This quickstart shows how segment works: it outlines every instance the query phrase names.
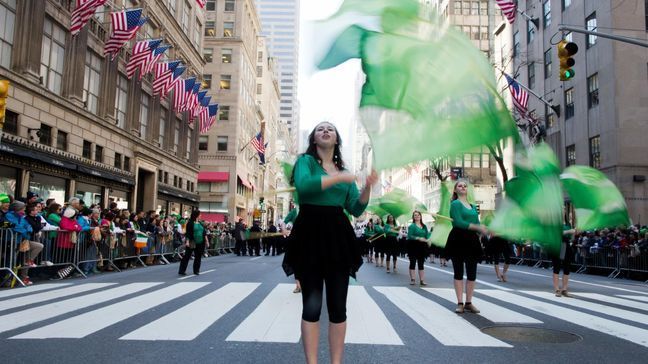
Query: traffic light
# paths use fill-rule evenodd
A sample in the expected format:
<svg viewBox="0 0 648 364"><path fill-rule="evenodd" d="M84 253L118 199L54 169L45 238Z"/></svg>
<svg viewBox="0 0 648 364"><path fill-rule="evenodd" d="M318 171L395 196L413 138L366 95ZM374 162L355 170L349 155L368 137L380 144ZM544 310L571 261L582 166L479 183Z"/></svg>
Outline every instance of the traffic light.
<svg viewBox="0 0 648 364"><path fill-rule="evenodd" d="M8 96L9 86L10 84L8 80L0 80L0 130L2 130L4 123L5 114L6 108L6 100Z"/></svg>
<svg viewBox="0 0 648 364"><path fill-rule="evenodd" d="M259 204L263 209L264 201L264 197L260 197L259 200Z"/></svg>
<svg viewBox="0 0 648 364"><path fill-rule="evenodd" d="M561 81L566 81L574 77L575 73L571 67L573 67L575 63L574 59L572 57L578 52L578 48L577 44L572 42L567 42L566 40L562 40L557 44L558 55L560 67L559 75Z"/></svg>

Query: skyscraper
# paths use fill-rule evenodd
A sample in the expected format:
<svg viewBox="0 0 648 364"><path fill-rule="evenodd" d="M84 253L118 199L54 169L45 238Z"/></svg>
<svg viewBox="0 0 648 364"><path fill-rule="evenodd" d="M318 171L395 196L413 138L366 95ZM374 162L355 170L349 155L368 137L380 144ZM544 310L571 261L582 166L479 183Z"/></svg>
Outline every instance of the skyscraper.
<svg viewBox="0 0 648 364"><path fill-rule="evenodd" d="M299 26L300 0L256 0L257 7L262 25L262 34L267 40L267 45L271 56L277 60L278 73L280 86L280 120L286 123L291 134L296 138L299 128L299 108L297 99L299 39Z"/></svg>

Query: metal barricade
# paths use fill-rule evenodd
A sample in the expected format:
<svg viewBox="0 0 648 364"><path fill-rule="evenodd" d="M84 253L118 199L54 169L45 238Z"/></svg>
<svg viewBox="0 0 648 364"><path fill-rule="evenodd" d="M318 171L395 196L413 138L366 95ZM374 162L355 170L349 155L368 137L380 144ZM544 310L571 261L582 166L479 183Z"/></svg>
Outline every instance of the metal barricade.
<svg viewBox="0 0 648 364"><path fill-rule="evenodd" d="M77 264L86 276L91 271L105 264L109 264L119 271L118 267L109 259L111 250L114 243L114 235L102 236L100 240L97 241L93 239L91 232L83 232L79 234L79 238L77 242L78 256Z"/></svg>
<svg viewBox="0 0 648 364"><path fill-rule="evenodd" d="M40 237L39 242L43 245L43 249L40 255L36 258L35 262L39 267L48 266L60 266L71 267L85 278L86 276L78 266L79 256L79 243L85 241L84 234L80 232L58 230L54 231L44 231L40 232ZM65 276L71 274L70 269Z"/></svg>
<svg viewBox="0 0 648 364"><path fill-rule="evenodd" d="M135 247L135 234L131 232L123 233L116 234L115 243L113 248L109 250L110 261L113 266L117 267L116 261L123 260L130 260L130 263L137 262L146 268L146 264L142 261L140 249Z"/></svg>
<svg viewBox="0 0 648 364"><path fill-rule="evenodd" d="M633 252L632 248L631 248L620 251L619 254L619 261L618 272L620 275L623 271L627 277L632 273L638 273L644 277L648 277L648 252L645 251L641 252Z"/></svg>
<svg viewBox="0 0 648 364"><path fill-rule="evenodd" d="M17 281L22 286L26 286L17 274L16 264L17 250L16 246L17 246L14 235L13 230L9 228L0 228L0 271L7 271L3 273L0 282L0 287L4 287L8 285L13 288Z"/></svg>

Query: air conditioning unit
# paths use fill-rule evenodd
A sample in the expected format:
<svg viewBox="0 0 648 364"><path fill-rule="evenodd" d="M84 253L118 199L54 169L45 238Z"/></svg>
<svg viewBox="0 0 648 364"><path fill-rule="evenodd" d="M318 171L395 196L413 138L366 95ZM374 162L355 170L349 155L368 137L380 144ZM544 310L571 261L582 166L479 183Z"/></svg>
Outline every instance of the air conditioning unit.
<svg viewBox="0 0 648 364"><path fill-rule="evenodd" d="M215 30L213 29L207 29L207 35L210 36L215 36Z"/></svg>

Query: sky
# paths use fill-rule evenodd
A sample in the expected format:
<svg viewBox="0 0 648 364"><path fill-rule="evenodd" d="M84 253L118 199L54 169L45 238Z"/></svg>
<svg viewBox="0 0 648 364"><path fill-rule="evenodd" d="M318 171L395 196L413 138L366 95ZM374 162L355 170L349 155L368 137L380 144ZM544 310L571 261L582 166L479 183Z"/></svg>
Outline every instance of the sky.
<svg viewBox="0 0 648 364"><path fill-rule="evenodd" d="M323 19L334 13L343 0L301 0L301 18L299 62L299 84L298 97L300 104L300 130L311 131L317 123L324 120L332 122L337 128L344 143L343 148L345 153L350 147L351 135L349 127L357 107L356 103L358 98L357 79L360 73L360 66L358 61L350 61L333 69L322 71L316 70L314 65L330 43L334 35L335 29L330 30L315 23L314 20Z"/></svg>

